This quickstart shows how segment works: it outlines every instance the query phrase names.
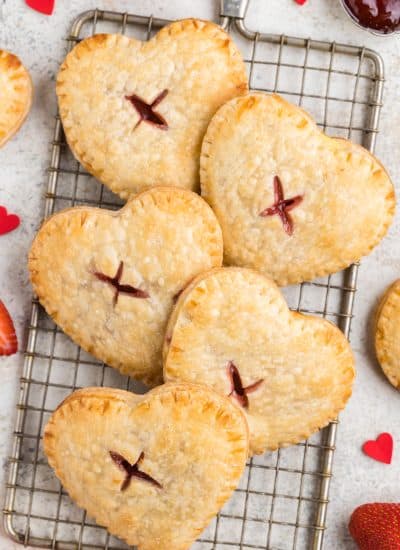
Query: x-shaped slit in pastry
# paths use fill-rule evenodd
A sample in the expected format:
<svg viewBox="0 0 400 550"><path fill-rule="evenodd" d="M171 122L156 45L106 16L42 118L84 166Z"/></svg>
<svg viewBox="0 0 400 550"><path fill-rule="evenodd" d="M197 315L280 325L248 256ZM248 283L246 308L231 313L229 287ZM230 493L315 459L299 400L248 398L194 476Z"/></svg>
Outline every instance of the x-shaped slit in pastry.
<svg viewBox="0 0 400 550"><path fill-rule="evenodd" d="M130 101L139 116L139 119L134 129L136 129L143 121L152 124L158 128L164 130L168 129L168 125L165 119L158 112L154 111L155 107L165 98L168 93L168 89L164 89L154 100L153 102L149 104L145 102L142 98L135 94L129 96L125 96L126 99Z"/></svg>
<svg viewBox="0 0 400 550"><path fill-rule="evenodd" d="M279 177L275 175L274 180L274 196L275 202L271 207L267 208L258 215L264 217L268 216L279 215L286 233L291 236L294 230L293 221L289 213L292 210L302 202L304 196L298 195L289 199L285 199L281 181Z"/></svg>
<svg viewBox="0 0 400 550"><path fill-rule="evenodd" d="M125 491L129 486L131 482L132 477L138 478L151 484L158 488L162 489L162 485L149 475L139 470L139 466L144 457L144 452L141 453L138 459L134 464L130 464L123 456L113 451L109 451L110 456L119 469L125 472L125 478L120 488L120 491Z"/></svg>
<svg viewBox="0 0 400 550"><path fill-rule="evenodd" d="M119 294L122 293L129 295L136 298L142 298L142 299L150 297L149 293L145 291L129 285L121 284L120 282L123 272L123 262L121 261L115 276L113 277L108 276L100 272L95 272L93 273L96 278L111 285L115 288L115 292L113 300L114 307L118 301Z"/></svg>
<svg viewBox="0 0 400 550"><path fill-rule="evenodd" d="M253 392L263 383L263 379L258 380L258 381L244 388L239 371L235 365L231 360L227 365L228 376L230 380L231 384L231 391L229 396L234 396L243 408L248 408L249 404L248 394Z"/></svg>

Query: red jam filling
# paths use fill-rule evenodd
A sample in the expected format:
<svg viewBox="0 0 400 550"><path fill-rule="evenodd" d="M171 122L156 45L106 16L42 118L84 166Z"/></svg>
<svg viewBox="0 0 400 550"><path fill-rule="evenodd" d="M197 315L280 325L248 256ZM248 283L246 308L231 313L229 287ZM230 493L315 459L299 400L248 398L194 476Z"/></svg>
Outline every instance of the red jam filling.
<svg viewBox="0 0 400 550"><path fill-rule="evenodd" d="M254 383L244 388L239 371L235 365L231 360L227 367L227 371L231 384L231 391L229 396L234 396L243 408L249 408L249 403L248 394L254 392L264 382L263 378Z"/></svg>
<svg viewBox="0 0 400 550"><path fill-rule="evenodd" d="M400 29L400 4L399 0L344 0L345 5L355 20L362 26L385 34L393 32Z"/></svg>
<svg viewBox="0 0 400 550"><path fill-rule="evenodd" d="M133 477L140 479L149 483L160 489L162 488L162 485L149 475L139 470L139 466L144 457L144 452L141 453L138 459L134 464L130 464L123 456L113 451L109 451L110 456L114 462L126 475L124 480L120 488L120 491L124 491L128 488Z"/></svg>
<svg viewBox="0 0 400 550"><path fill-rule="evenodd" d="M115 288L115 292L113 302L115 306L118 301L119 294L121 293L132 296L132 297L145 299L150 297L149 293L145 291L129 285L120 284L123 272L123 262L121 261L118 268L116 275L113 277L108 276L100 272L95 272L93 273L96 278L101 281L109 284Z"/></svg>
<svg viewBox="0 0 400 550"><path fill-rule="evenodd" d="M299 195L289 199L285 199L281 181L279 177L275 175L274 180L274 196L275 202L272 206L267 208L260 213L259 216L264 217L278 215L282 222L285 231L290 237L293 233L294 229L293 221L289 213L292 210L303 201L303 196Z"/></svg>
<svg viewBox="0 0 400 550"><path fill-rule="evenodd" d="M166 96L168 94L168 90L164 89L154 100L152 103L148 104L140 97L133 93L131 96L125 96L125 100L126 99L131 102L136 111L139 116L139 120L134 128L137 128L142 122L146 122L155 126L160 129L164 130L168 129L168 125L166 121L158 112L154 110L159 104Z"/></svg>

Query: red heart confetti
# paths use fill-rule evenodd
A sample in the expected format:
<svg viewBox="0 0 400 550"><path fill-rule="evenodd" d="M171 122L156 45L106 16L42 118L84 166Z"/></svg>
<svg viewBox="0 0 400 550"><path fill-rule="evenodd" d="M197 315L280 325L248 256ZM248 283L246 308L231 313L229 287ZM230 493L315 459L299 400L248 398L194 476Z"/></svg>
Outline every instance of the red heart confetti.
<svg viewBox="0 0 400 550"><path fill-rule="evenodd" d="M372 458L377 461L382 462L386 464L391 464L393 451L393 439L390 433L383 433L378 436L376 440L370 440L365 442L362 448L363 452L368 456Z"/></svg>
<svg viewBox="0 0 400 550"><path fill-rule="evenodd" d="M20 224L20 218L15 214L8 214L6 208L0 205L0 235L2 235L12 231L17 228Z"/></svg>
<svg viewBox="0 0 400 550"><path fill-rule="evenodd" d="M34 10L46 15L50 15L53 13L55 2L55 0L25 0L25 1L28 6Z"/></svg>
<svg viewBox="0 0 400 550"><path fill-rule="evenodd" d="M307 0L295 0L296 3L300 5L304 5L305 4Z"/></svg>

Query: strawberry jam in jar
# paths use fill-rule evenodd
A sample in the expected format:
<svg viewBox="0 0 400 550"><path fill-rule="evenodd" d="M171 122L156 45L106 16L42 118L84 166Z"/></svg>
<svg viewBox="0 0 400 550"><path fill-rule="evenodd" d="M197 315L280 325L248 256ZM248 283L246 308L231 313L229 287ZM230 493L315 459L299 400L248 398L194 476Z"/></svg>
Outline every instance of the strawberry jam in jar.
<svg viewBox="0 0 400 550"><path fill-rule="evenodd" d="M341 0L346 10L357 24L376 33L385 34L389 34L400 30L400 0Z"/></svg>

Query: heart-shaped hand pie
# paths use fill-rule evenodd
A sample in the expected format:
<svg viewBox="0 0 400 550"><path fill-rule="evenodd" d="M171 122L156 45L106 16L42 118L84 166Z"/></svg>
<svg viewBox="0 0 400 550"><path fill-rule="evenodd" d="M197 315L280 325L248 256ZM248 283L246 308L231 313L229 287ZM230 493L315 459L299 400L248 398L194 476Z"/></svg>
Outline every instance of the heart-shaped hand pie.
<svg viewBox="0 0 400 550"><path fill-rule="evenodd" d="M257 93L231 100L219 110L210 123L203 144L201 162L201 178L202 194L213 208L222 227L224 242L225 259L228 264L255 268L272 277L280 286L296 283L339 271L369 253L385 234L393 218L395 203L393 185L381 164L365 149L346 140L330 138L321 132L307 113L276 96Z"/></svg>
<svg viewBox="0 0 400 550"><path fill-rule="evenodd" d="M31 79L28 72L22 64L18 57L11 53L0 49L0 147L16 133L24 121L31 107L33 91Z"/></svg>
<svg viewBox="0 0 400 550"><path fill-rule="evenodd" d="M203 383L228 396L245 412L250 427L250 452L257 454L301 441L334 419L350 397L354 373L354 362L349 343L339 329L328 321L290 311L278 288L271 280L256 272L241 268L224 268L213 270L196 278L181 295L168 325L164 351L164 376L166 380Z"/></svg>
<svg viewBox="0 0 400 550"><path fill-rule="evenodd" d="M66 210L56 214L46 221L38 233L30 251L29 266L32 283L40 301L47 311L66 333L86 350L110 365L153 386L162 382L162 345L167 321L178 294L199 273L222 264L222 239L220 227L211 209L198 195L186 190L170 187L156 187L133 198L118 212L80 207Z"/></svg>
<svg viewBox="0 0 400 550"><path fill-rule="evenodd" d="M382 298L377 312L375 326L375 348L377 357L383 371L393 386L400 390L400 344L399 340L400 328L400 280L397 280L389 287Z"/></svg>
<svg viewBox="0 0 400 550"><path fill-rule="evenodd" d="M121 35L96 35L81 42L69 53L61 68L57 82L57 92L61 117L68 142L75 155L85 168L123 198L157 184L175 185L195 190L199 185L199 160L202 140L211 118L219 107L228 100L247 91L247 79L245 67L240 54L227 33L213 23L191 19L175 22L165 27L147 44Z"/></svg>
<svg viewBox="0 0 400 550"><path fill-rule="evenodd" d="M106 527L110 532L142 550L187 550L235 489L244 470L248 451L248 430L246 421L240 410L224 397L203 386L167 384L140 396L121 390L102 388L89 388L77 391L64 401L53 415L45 429L44 448L50 464L72 499L101 525Z"/></svg>

